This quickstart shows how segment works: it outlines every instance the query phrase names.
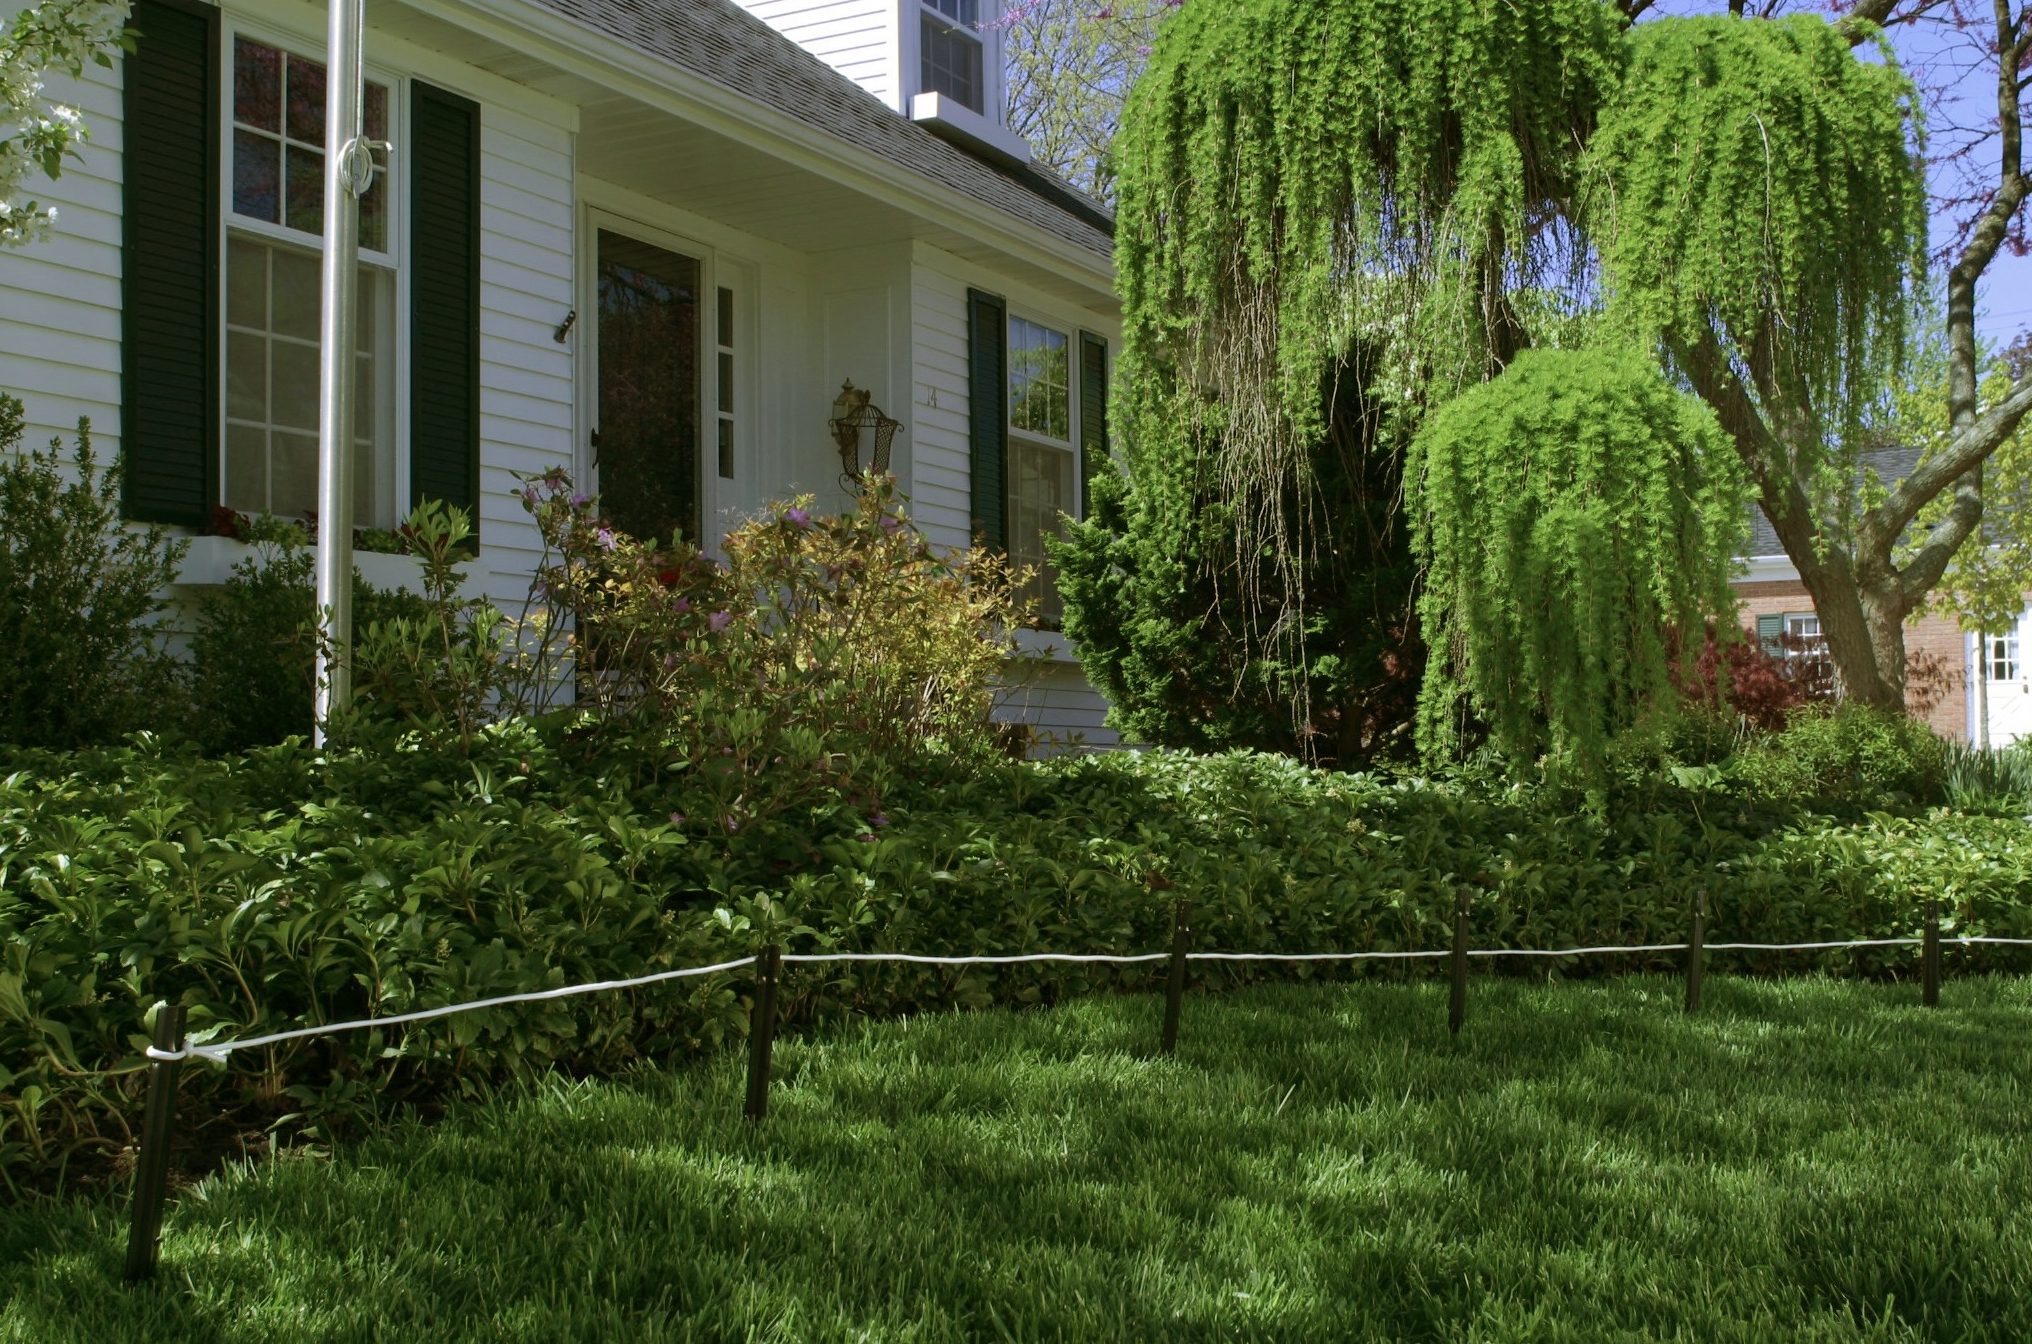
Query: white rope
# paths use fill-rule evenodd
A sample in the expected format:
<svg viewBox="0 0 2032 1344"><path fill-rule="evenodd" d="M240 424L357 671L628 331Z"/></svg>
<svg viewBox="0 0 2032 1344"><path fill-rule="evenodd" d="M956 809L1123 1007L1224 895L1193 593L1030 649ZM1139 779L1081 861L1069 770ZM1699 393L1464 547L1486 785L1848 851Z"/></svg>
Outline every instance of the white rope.
<svg viewBox="0 0 2032 1344"><path fill-rule="evenodd" d="M144 1055L152 1060L167 1062L199 1057L223 1063L231 1052L303 1038L351 1030L404 1024L497 1006L556 999L587 993L630 988L687 977L693 977L741 968L753 964L757 957L751 956L707 966L681 969L621 980L605 981L514 994L387 1017L370 1018L308 1027L242 1040L201 1044L187 1042L182 1050L166 1051L150 1045Z"/></svg>
<svg viewBox="0 0 2032 1344"><path fill-rule="evenodd" d="M1419 950L1415 951L1386 951L1292 954L1213 952L1187 952L1187 960L1252 961L1301 961L1436 958L1450 956L1447 950Z"/></svg>
<svg viewBox="0 0 2032 1344"><path fill-rule="evenodd" d="M1556 957L1595 954L1668 952L1686 950L1691 944L1678 943L1662 945L1623 946L1600 946L1545 950L1525 949L1469 948L1465 954L1471 957L1536 956Z"/></svg>
<svg viewBox="0 0 2032 1344"><path fill-rule="evenodd" d="M946 965L1008 964L1038 962L1103 963L1122 964L1151 962L1168 959L1168 952L1129 955L1049 953L1014 955L937 956L896 953L785 954L779 959L784 963L871 962L901 962L917 964Z"/></svg>
<svg viewBox="0 0 2032 1344"><path fill-rule="evenodd" d="M1814 950L1922 944L1923 939L1915 937L1866 940L1794 943L1764 943L1742 942L1709 943L1704 946L1709 950Z"/></svg>
<svg viewBox="0 0 2032 1344"><path fill-rule="evenodd" d="M499 1006L558 999L582 994L630 988L739 969L757 963L752 955L712 965L508 995L403 1014L306 1027L247 1039L201 1044L186 1042L181 1050L164 1050L151 1045L143 1054L152 1061L169 1062L201 1057L224 1064L231 1052L344 1031L401 1025ZM945 956L878 952L784 954L781 963L891 962L951 966L1033 963L1134 964L1169 960L1170 953L1118 954L1038 954ZM1452 954L1447 950L1290 953L1189 951L1186 960L1305 962L1444 958ZM1469 948L1464 955L1472 957L1565 957L1585 955L1661 953L1689 950L1688 942L1656 945L1575 947L1560 949ZM1710 951L1758 950L1763 951L1825 950L1921 944L1923 938L1907 938L1791 943L1717 942L1703 945ZM2032 946L2032 938L1961 936L1941 939L1942 943Z"/></svg>

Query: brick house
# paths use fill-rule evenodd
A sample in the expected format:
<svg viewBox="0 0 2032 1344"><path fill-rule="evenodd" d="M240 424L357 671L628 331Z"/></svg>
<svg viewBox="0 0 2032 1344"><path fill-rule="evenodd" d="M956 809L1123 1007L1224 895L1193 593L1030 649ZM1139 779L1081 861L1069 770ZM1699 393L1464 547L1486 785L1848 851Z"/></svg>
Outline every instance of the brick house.
<svg viewBox="0 0 2032 1344"><path fill-rule="evenodd" d="M1983 639L1964 632L1951 616L1929 615L1909 621L1906 628L1907 657L1921 674L1908 689L1908 702L1937 733L1957 741L1977 740L1986 698L1991 744L2000 745L2032 736L2032 676L2020 653L2025 635L2032 632L2032 611L2027 611L2008 629ZM1813 657L1820 630L1812 600L1761 508L1753 508L1749 551L1734 587L1742 601L1742 619L1766 647L1793 657ZM1909 450L1895 450L1874 455L1874 464L1885 479L1897 479L1912 468ZM1929 678L1923 674L1927 663L1939 668L1941 675ZM1988 684L1979 685L1979 670ZM1934 703L1922 703L1930 693Z"/></svg>

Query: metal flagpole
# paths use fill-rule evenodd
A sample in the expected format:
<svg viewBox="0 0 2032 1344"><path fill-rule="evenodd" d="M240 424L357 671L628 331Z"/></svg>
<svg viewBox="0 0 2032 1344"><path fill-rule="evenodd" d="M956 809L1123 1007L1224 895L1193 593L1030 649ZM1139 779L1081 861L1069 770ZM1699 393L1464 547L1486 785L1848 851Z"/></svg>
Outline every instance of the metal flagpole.
<svg viewBox="0 0 2032 1344"><path fill-rule="evenodd" d="M361 115L364 0L329 0L326 150L320 337L318 536L315 583L321 633L315 667L314 740L322 746L331 714L346 707L351 694L353 465L358 199L373 183L372 149L364 141Z"/></svg>

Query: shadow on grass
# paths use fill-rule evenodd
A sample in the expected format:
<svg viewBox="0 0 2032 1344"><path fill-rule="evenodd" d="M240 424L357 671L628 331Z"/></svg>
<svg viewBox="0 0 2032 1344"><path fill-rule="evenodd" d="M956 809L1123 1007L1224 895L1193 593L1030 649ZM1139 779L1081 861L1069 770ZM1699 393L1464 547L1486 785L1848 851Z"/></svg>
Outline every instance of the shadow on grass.
<svg viewBox="0 0 2032 1344"><path fill-rule="evenodd" d="M743 1124L736 1060L601 1084L558 1083L344 1150L330 1161L284 1161L206 1181L172 1207L162 1282L133 1294L116 1287L122 1212L78 1203L27 1210L0 1245L25 1261L0 1292L0 1339L754 1339L2020 1339L2032 1337L2032 1235L2017 1208L2032 1171L2026 1131L2032 986L2013 980L1957 982L1935 1012L1902 988L1816 980L1712 982L1707 1014L1682 1017L1679 982L1663 978L1545 984L1477 976L1463 1037L1447 1037L1443 985L1284 986L1189 1001L1178 1059L1156 1059L1157 999L1086 1000L1046 1011L917 1017L783 1044L769 1121Z"/></svg>

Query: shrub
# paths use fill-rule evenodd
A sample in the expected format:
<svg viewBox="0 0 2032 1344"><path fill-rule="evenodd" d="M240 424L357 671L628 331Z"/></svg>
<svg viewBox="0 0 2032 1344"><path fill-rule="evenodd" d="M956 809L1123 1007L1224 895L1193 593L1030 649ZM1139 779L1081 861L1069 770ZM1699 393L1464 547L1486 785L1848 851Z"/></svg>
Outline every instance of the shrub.
<svg viewBox="0 0 2032 1344"><path fill-rule="evenodd" d="M314 568L308 533L298 524L267 517L241 521L235 535L253 545L252 553L235 564L226 583L198 598L191 644L191 736L208 751L223 752L275 744L292 735L308 735L312 726L316 634ZM375 623L416 614L421 604L414 594L376 589L354 575L355 621L358 628L371 629Z"/></svg>
<svg viewBox="0 0 2032 1344"><path fill-rule="evenodd" d="M119 1151L140 1097L144 1010L162 996L186 1004L198 1038L235 1036L724 960L773 937L793 949L981 953L1146 951L1165 947L1172 899L1189 899L1199 945L1243 952L1443 948L1457 889L1476 883L1475 943L1534 947L1677 942L1695 885L1710 888L1713 935L1763 942L1913 935L1926 896L1946 899L1950 931L2032 937L2032 831L2016 820L1933 814L1836 820L1791 809L1673 799L1591 815L1524 791L1319 772L1275 756L1118 755L981 766L968 776L900 782L879 813L837 793L731 833L718 821L714 785L687 769L643 779L632 764L587 763L567 720L504 722L476 733L471 750L313 751L297 743L218 761L153 743L70 756L28 756L0 785L0 1179L46 1185ZM743 1030L738 976L466 1014L402 1032L360 1032L291 1043L185 1072L186 1111L218 1137L260 1131L287 1114L323 1133L553 1067L606 1070L710 1047ZM789 1021L1153 986L1162 966L965 969L857 963L793 971L781 1000ZM1878 974L1909 971L1915 950L1890 946L1809 961L1800 954L1714 954L1717 970L1821 966ZM1201 963L1194 977L1216 986L1268 975L1428 973L1444 962L1335 967ZM1529 974L1677 967L1677 953L1529 966ZM1957 953L1971 966L2024 966L2011 948Z"/></svg>
<svg viewBox="0 0 2032 1344"><path fill-rule="evenodd" d="M1948 765L1946 746L1928 727L1904 715L1887 713L1851 702L1830 706L1811 706L1791 712L1783 730L1744 749L1730 764L1731 777L1753 794L1770 799L1811 800L1854 800L1873 807L1901 801L1934 801L1943 795Z"/></svg>
<svg viewBox="0 0 2032 1344"><path fill-rule="evenodd" d="M1068 524L1063 540L1048 543L1064 597L1066 633L1080 646L1083 671L1109 702L1109 723L1130 740L1206 751L1245 747L1279 751L1344 768L1410 755L1415 696L1426 657L1413 604L1417 575L1400 506L1402 445L1383 432L1371 389L1380 352L1359 344L1323 378L1320 395L1322 435L1304 449L1277 501L1277 513L1256 523L1284 540L1278 551L1239 552L1234 501L1213 470L1213 439L1181 432L1130 446L1122 473L1104 469L1095 479L1086 519Z"/></svg>
<svg viewBox="0 0 2032 1344"><path fill-rule="evenodd" d="M358 612L353 653L355 699L349 732L368 724L410 728L456 740L460 751L469 753L476 733L501 710L516 677L520 651L513 627L489 600L462 597L459 564L470 557L474 537L470 515L462 509L427 500L413 512L400 531L410 553L421 561L423 594L402 609Z"/></svg>
<svg viewBox="0 0 2032 1344"><path fill-rule="evenodd" d="M1682 657L1675 666L1674 680L1684 700L1713 714L1732 713L1757 732L1781 731L1793 712L1810 704L1833 699L1832 663L1824 658L1802 657L1806 642L1793 635L1780 636L1782 651L1774 653L1740 631L1724 644L1711 625L1699 650L1690 661Z"/></svg>
<svg viewBox="0 0 2032 1344"><path fill-rule="evenodd" d="M159 594L172 582L187 544L169 539L159 528L129 528L120 517L121 462L102 472L93 453L88 421L79 421L76 454L66 454L58 439L42 450L18 451L24 428L22 403L0 394L0 744L65 747L112 740L121 733L157 723L176 696L177 672L150 621L165 605Z"/></svg>
<svg viewBox="0 0 2032 1344"><path fill-rule="evenodd" d="M938 554L911 525L886 481L867 488L851 514L822 516L807 498L776 504L726 537L724 565L681 540L660 549L611 529L598 515L598 505L556 471L527 484L523 496L549 546L536 586L544 608L525 623L540 663L566 661L570 668L530 677L532 691L571 680L581 704L599 713L607 740L626 734L665 768L689 767L718 793L717 814L730 829L829 792L873 800L911 764L979 762L998 750L993 710L1017 654L1010 632L1023 622L1007 564L991 552Z"/></svg>

